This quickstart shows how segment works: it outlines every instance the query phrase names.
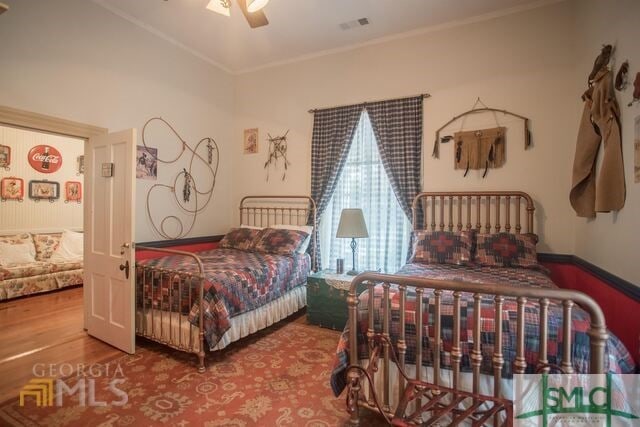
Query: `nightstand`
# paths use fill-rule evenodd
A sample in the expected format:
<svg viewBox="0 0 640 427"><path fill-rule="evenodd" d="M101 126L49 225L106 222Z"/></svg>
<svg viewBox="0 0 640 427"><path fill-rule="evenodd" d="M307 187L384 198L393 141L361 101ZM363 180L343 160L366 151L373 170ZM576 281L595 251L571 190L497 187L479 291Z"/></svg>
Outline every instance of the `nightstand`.
<svg viewBox="0 0 640 427"><path fill-rule="evenodd" d="M350 276L343 274L339 275L331 270L323 270L309 276L307 282L307 319L309 323L336 330L343 330L348 320L348 308L346 300L352 281L355 276ZM358 289L358 294L367 288L362 284Z"/></svg>

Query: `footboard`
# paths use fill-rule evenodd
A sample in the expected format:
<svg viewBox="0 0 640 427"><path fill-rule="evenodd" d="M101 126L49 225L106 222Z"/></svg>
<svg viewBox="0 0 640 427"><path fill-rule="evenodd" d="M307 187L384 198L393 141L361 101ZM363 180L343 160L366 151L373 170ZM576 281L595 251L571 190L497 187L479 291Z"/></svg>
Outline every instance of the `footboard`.
<svg viewBox="0 0 640 427"><path fill-rule="evenodd" d="M204 269L201 259L193 253L181 251L140 246L136 246L137 249L187 257L194 259L198 269L197 273L168 269L151 265L136 264L136 334L178 350L197 354L199 361L198 371L203 373L205 369L204 334L204 319L203 296ZM198 328L189 321L189 316L194 306L198 307Z"/></svg>
<svg viewBox="0 0 640 427"><path fill-rule="evenodd" d="M349 315L349 367L347 373L347 408L351 415L351 424L359 425L359 407L364 407L380 412L393 425L410 425L425 422L424 414L429 418L426 426L441 422L445 416L453 426L465 421L472 425L482 426L493 417L494 425L511 423L512 402L501 397L501 383L506 362L503 341L504 304L506 300L515 310L516 323L515 340L515 357L510 367L514 374L523 374L527 368L525 341L525 307L535 304L539 311L539 344L535 369L540 372L558 370L567 373L574 372L572 357L572 311L576 303L591 316L587 333L590 339L589 373L603 373L605 345L608 338L603 312L595 301L583 293L565 290L445 281L405 276L364 273L353 279L348 297ZM547 351L550 333L548 325L550 301L562 307L562 321L558 336L562 336L561 361L559 366L549 363ZM368 364L361 367L358 351L358 296L356 291L361 283L368 286L368 312L366 335L368 346ZM407 339L407 294L409 289L415 292L415 355L415 374L411 377L406 373ZM441 376L441 352L443 348L443 317L446 313L451 334L448 338L447 349L450 355L451 382L444 386ZM494 339L491 360L482 354L482 321L493 324ZM471 335L466 344L471 388L465 390L461 385L461 362L463 358L461 334ZM485 368L488 360L492 378L493 393L481 393L480 383L483 360ZM474 325L465 329L461 325L461 300L464 294L473 315L467 320ZM396 297L393 301L398 331L392 344L390 329L392 324L390 291L392 287ZM427 339L434 355L428 359L433 373L425 376L422 368L429 355L423 347L423 339ZM430 307L427 326L423 320L423 298L425 291L429 291L428 306ZM398 373L397 397L391 395L390 375ZM374 307L377 284L383 289L377 293L380 307ZM446 296L450 303L444 310L442 300ZM378 321L374 322L375 309L381 313ZM425 325L429 336L423 337ZM368 398L363 392L368 387ZM491 309L487 312L487 300Z"/></svg>

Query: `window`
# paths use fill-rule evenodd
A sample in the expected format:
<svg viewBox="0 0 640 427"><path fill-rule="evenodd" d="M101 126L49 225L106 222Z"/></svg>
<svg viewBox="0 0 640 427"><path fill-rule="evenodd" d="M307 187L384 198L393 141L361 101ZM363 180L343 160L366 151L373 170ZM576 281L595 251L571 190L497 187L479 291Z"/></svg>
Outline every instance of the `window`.
<svg viewBox="0 0 640 427"><path fill-rule="evenodd" d="M360 271L367 270L380 270L387 273L394 273L406 262L406 258L411 227L408 219L398 203L380 158L375 137L366 109L361 115L345 165L329 204L320 221L320 242L322 253L323 268L335 268L336 258L345 258L345 270L351 269L352 252L349 246L351 239L335 238L342 209L347 208L362 208L369 234L367 239L358 239L357 260L356 268Z"/></svg>

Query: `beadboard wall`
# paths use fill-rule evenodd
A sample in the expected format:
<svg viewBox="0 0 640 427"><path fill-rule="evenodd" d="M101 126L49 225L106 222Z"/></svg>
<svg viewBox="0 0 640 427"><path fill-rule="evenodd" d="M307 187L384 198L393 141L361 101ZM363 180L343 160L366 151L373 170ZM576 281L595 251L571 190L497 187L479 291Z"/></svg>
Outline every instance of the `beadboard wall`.
<svg viewBox="0 0 640 427"><path fill-rule="evenodd" d="M0 168L0 178L11 177L23 178L25 192L23 202L11 201L0 202L0 235L17 230L40 231L53 231L63 229L81 230L83 225L83 205L76 202L64 203L64 184L68 181L78 181L83 182L83 175L77 175L77 157L84 154L84 140L8 127L0 126L0 144L12 147L10 172ZM30 166L27 159L29 150L34 146L47 144L55 147L62 155L62 166L58 171L48 174L38 172ZM53 203L44 200L36 202L28 197L29 180L45 180L54 181L60 183L60 198Z"/></svg>

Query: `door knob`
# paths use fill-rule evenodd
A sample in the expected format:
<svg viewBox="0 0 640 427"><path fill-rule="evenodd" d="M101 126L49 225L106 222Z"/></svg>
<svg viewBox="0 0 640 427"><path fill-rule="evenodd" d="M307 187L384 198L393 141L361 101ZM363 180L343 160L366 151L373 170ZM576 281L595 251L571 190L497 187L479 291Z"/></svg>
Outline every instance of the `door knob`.
<svg viewBox="0 0 640 427"><path fill-rule="evenodd" d="M128 280L129 276L129 261L127 260L126 259L125 263L120 265L119 267L120 271L124 271L125 272L125 276Z"/></svg>

